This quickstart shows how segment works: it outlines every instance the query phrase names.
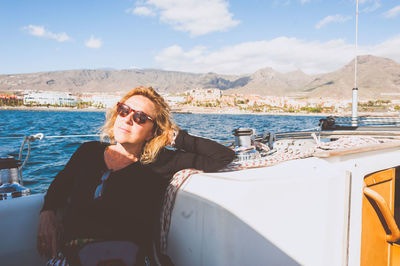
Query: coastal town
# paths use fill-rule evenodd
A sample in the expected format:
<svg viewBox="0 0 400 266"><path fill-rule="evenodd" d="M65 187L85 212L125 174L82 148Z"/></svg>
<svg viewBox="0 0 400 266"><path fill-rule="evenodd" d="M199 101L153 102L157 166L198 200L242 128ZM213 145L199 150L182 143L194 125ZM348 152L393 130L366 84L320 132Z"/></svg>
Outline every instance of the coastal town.
<svg viewBox="0 0 400 266"><path fill-rule="evenodd" d="M236 114L240 113L251 114L325 114L347 115L351 110L351 100L340 100L326 97L314 98L268 96L238 94L225 94L224 91L216 88L196 88L180 93L168 93L162 94L169 104L173 112L194 113L219 113ZM87 110L104 110L110 108L116 104L122 95L106 93L74 93L50 91L27 91L29 90L15 93L6 93L0 94L0 109L36 109L44 110L48 109ZM400 109L400 100L384 100L370 99L364 101L360 100L359 105L359 111L369 113L383 113L398 112Z"/></svg>

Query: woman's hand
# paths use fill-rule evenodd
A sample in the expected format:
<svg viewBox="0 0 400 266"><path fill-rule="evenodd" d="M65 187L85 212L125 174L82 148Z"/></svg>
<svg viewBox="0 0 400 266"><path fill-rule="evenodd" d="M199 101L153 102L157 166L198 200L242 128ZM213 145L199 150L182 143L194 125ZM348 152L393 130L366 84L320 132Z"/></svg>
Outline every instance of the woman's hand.
<svg viewBox="0 0 400 266"><path fill-rule="evenodd" d="M47 210L41 212L39 220L37 238L37 249L40 255L40 256L48 258L53 257L57 255L57 236L61 231L62 227L56 216L55 212L51 210Z"/></svg>

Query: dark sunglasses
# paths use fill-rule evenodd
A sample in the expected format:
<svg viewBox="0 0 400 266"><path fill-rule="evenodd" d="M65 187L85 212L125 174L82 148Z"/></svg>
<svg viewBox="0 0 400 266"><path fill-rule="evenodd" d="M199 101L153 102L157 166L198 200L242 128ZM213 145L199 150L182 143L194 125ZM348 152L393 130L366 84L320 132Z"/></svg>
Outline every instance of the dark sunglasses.
<svg viewBox="0 0 400 266"><path fill-rule="evenodd" d="M117 104L117 112L121 117L125 117L129 115L132 111L133 113L133 120L138 124L142 124L146 123L147 120L154 121L152 118L145 113L141 111L137 111L131 108L127 105L123 103L119 102Z"/></svg>
<svg viewBox="0 0 400 266"><path fill-rule="evenodd" d="M96 187L94 198L95 199L102 197L103 192L106 180L107 180L111 173L110 169L109 171L108 169L103 175L101 179L101 183Z"/></svg>

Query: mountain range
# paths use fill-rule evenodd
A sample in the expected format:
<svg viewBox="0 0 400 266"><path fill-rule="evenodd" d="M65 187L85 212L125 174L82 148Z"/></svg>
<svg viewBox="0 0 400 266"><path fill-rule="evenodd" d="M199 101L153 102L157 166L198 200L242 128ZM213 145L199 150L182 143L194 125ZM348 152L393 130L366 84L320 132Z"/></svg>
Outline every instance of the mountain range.
<svg viewBox="0 0 400 266"><path fill-rule="evenodd" d="M299 70L293 72L283 73L278 72L271 68L265 68L248 75L222 75L214 73L197 74L191 73L150 69L106 70L74 70L6 75L0 75L0 92L15 92L25 90L63 91L74 93L98 92L122 94L137 86L151 86L160 92L167 93L177 93L196 88L218 88L230 94L238 93L243 94L255 94L267 96L292 96L313 98L328 97L339 99L350 99L354 82L354 59L348 64L337 70L329 73L313 75L308 75ZM385 99L400 98L400 64L390 59L369 55L357 56L358 64L358 73L357 78L360 98L369 99Z"/></svg>

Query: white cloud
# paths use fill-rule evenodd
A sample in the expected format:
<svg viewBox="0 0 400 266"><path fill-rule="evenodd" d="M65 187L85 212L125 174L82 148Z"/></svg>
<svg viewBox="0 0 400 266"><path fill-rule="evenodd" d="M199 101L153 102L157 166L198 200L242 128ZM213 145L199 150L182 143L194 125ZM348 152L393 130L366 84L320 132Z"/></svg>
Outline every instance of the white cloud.
<svg viewBox="0 0 400 266"><path fill-rule="evenodd" d="M377 45L368 47L366 48L369 53L372 54L379 56L390 58L400 63L400 48L399 50L400 44L400 35L391 38Z"/></svg>
<svg viewBox="0 0 400 266"><path fill-rule="evenodd" d="M59 42L62 42L70 40L70 38L65 32L59 33L53 33L45 29L44 26L28 25L29 26L24 26L22 29L29 33L28 34L39 37L48 38L56 40Z"/></svg>
<svg viewBox="0 0 400 266"><path fill-rule="evenodd" d="M331 15L324 18L318 22L315 26L316 29L319 29L326 25L330 23L336 22L339 23L343 23L352 18L350 17L352 16L344 16L337 14L335 15Z"/></svg>
<svg viewBox="0 0 400 266"><path fill-rule="evenodd" d="M145 16L156 16L156 14L151 8L144 6L139 6L131 9L127 9L126 11L127 13L131 13L136 15Z"/></svg>
<svg viewBox="0 0 400 266"><path fill-rule="evenodd" d="M300 0L301 4L304 4L310 2L310 0Z"/></svg>
<svg viewBox="0 0 400 266"><path fill-rule="evenodd" d="M167 47L154 58L160 68L167 70L172 70L199 73L215 72L222 74L237 74L252 73L257 70L262 68L269 67L281 72L286 72L300 69L309 74L323 73L334 71L348 63L354 58L354 44L348 43L341 39L338 39L325 42L315 41L306 41L295 38L281 37L270 40L266 40L253 42L246 42L232 46L224 47L218 50L212 51L202 46L198 46L186 51L177 45ZM362 55L369 54L391 58L400 62L400 35L374 46L360 46L358 53Z"/></svg>
<svg viewBox="0 0 400 266"><path fill-rule="evenodd" d="M393 18L400 14L400 5L399 5L395 7L394 7L391 9L385 12L384 15L387 18Z"/></svg>
<svg viewBox="0 0 400 266"><path fill-rule="evenodd" d="M224 0L171 0L167 1L163 0L148 0L144 2L136 2L137 7L130 11L134 14L145 16L159 16L161 22L171 25L175 30L187 32L193 37L203 35L217 31L224 31L237 25L241 22L232 19L233 15L228 10L228 3Z"/></svg>
<svg viewBox="0 0 400 266"><path fill-rule="evenodd" d="M85 42L85 45L90 48L100 48L102 46L102 42L100 38L95 38L92 34L90 38L90 39Z"/></svg>
<svg viewBox="0 0 400 266"><path fill-rule="evenodd" d="M372 12L381 7L381 5L380 0L362 0L364 1L360 1L360 6L364 5L364 4L368 6L366 6L360 10L360 13L368 13Z"/></svg>

